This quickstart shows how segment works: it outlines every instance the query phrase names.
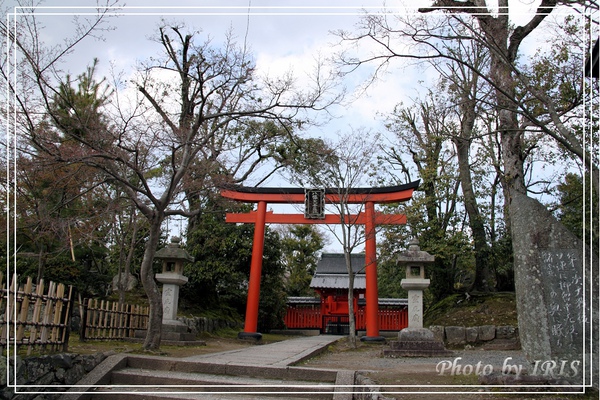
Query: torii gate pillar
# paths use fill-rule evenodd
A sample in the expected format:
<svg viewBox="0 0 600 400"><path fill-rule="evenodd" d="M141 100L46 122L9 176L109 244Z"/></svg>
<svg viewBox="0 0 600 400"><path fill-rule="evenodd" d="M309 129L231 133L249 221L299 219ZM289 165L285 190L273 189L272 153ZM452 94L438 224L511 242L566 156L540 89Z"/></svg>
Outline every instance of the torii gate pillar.
<svg viewBox="0 0 600 400"><path fill-rule="evenodd" d="M260 286L262 267L262 261L264 249L265 226L267 202L263 201L259 201L257 207L257 216L255 226L253 246L248 289L246 313L245 318L244 331L238 334L238 339L253 339L258 341L262 338L261 334L257 332Z"/></svg>
<svg viewBox="0 0 600 400"><path fill-rule="evenodd" d="M361 341L385 341L385 338L379 335L378 300L377 268L376 253L375 211L373 202L369 201L365 203L365 212L366 216L365 227L365 253L366 265L365 269L366 287L366 336L361 337Z"/></svg>

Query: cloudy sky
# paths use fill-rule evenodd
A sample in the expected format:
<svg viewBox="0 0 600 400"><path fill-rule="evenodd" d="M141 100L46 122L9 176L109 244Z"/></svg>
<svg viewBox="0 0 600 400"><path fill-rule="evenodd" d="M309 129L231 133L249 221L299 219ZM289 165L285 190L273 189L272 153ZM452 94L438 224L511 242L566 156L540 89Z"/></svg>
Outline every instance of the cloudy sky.
<svg viewBox="0 0 600 400"><path fill-rule="evenodd" d="M76 47L75 52L65 59L64 70L74 75L82 73L95 57L99 59L99 75L109 75L111 64L118 72L131 73L137 61L159 54L160 46L151 40L161 19L184 23L186 27L200 30L202 35L210 35L216 44L222 41L227 30L231 28L240 42L246 42L254 55L259 71L277 74L293 69L296 76L301 77L305 71L311 71L317 56L328 57L341 48L334 46L338 39L330 32L341 29L351 30L365 11L376 13L383 11L384 0L330 0L326 1L268 0L232 0L218 1L178 0L174 1L156 0L127 0L123 8L115 9L107 23L113 30L104 33L102 41L89 38ZM424 89L418 82L427 78L427 72L403 69L398 61L394 66L394 72L373 86L353 103L333 110L337 118L331 124L318 128L313 135L328 136L349 130L349 126L377 131L382 131L381 114L388 114L397 103L414 98ZM43 26L43 41L48 45L59 44L73 33L73 18L85 19L87 14L95 12L92 1L71 0L49 1L40 4L34 11ZM432 4L429 0L407 1L412 7L403 7L402 1L388 1L387 7L399 13L414 13L417 7ZM351 90L362 82L369 70L365 69L361 73L351 74L345 84ZM5 7L16 14L13 19L30 10L24 8L14 9L15 0L5 0ZM530 7L540 0L522 0ZM516 4L521 4L521 0L512 0Z"/></svg>
<svg viewBox="0 0 600 400"><path fill-rule="evenodd" d="M333 45L338 39L329 32L339 29L351 29L365 10L379 13L382 9L382 0L318 1L261 1L257 0L235 1L176 1L165 7L166 1L147 1L131 0L121 9L115 9L115 16L108 19L108 23L116 29L103 34L104 41L87 40L79 46L66 62L64 69L75 75L80 74L95 56L100 61L99 72L108 74L110 65L114 65L117 70L130 71L137 62L159 53L160 46L148 39L156 33L159 21L163 18L169 21L184 22L187 26L201 30L203 35L210 35L217 44L223 39L226 31L231 28L241 43L245 40L255 57L259 70L275 74L293 69L298 76L312 68L316 56L327 57L338 48ZM334 111L339 118L333 126L323 127L322 135L346 129L349 125L377 127L377 112L390 112L403 95L415 96L415 77L407 74L398 75L373 87L350 107L340 108ZM47 1L35 10L39 20L45 26L43 40L50 45L61 42L73 32L73 18L86 18L85 13L93 13L95 9L80 6L93 2L71 1ZM362 80L360 75L353 75L347 83L351 88ZM27 9L18 9L17 14L24 13Z"/></svg>
<svg viewBox="0 0 600 400"><path fill-rule="evenodd" d="M255 56L259 69L273 73L293 69L299 73L302 68L310 69L317 55L327 56L337 49L333 44L338 40L330 31L341 29L351 29L365 11L377 13L383 10L384 0L330 0L326 1L268 0L235 0L216 1L180 0L169 2L162 0L128 0L123 8L114 10L115 16L108 19L108 24L116 29L104 34L104 41L87 40L77 47L76 52L68 58L66 69L77 75L96 57L100 60L100 71L107 71L112 63L118 70L129 71L136 62L157 54L161 49L149 39L155 33L159 21L163 18L169 21L180 21L209 35L218 43L230 27L242 43L245 39ZM372 126L377 112L387 112L404 97L413 97L420 88L414 83L421 78L403 71L376 85L350 108L343 108L347 124ZM86 14L95 12L92 1L70 0L53 1L47 0L34 10L39 20L45 27L43 40L48 44L60 43L73 32L73 18L86 18ZM400 13L412 13L416 7L431 4L428 0L410 1L411 7L402 7L402 1L388 2L387 7ZM28 12L26 8L13 9L17 2L12 0L5 0L5 5L9 11L18 14ZM361 75L353 75L348 83L351 88L360 81ZM343 129L343 124L333 130Z"/></svg>
<svg viewBox="0 0 600 400"><path fill-rule="evenodd" d="M293 69L296 75L302 75L303 71L310 71L317 56L327 57L339 49L335 44L338 40L330 31L341 29L351 30L365 10L373 13L382 12L383 0L351 0L305 1L272 0L218 1L179 0L170 2L157 0L129 0L108 19L108 25L114 29L103 34L103 40L85 39L65 61L64 70L74 75L81 73L93 58L99 58L99 75L108 75L110 66L126 74L132 71L137 61L159 54L160 46L151 40L161 19L184 23L186 27L200 30L203 35L210 35L216 43L220 43L230 27L241 43L246 41L257 62L258 70L276 74ZM350 127L367 129L374 132L383 131L382 115L391 112L396 104L414 97L423 89L417 82L428 77L424 71L403 70L398 62L397 69L351 104L333 110L337 118L326 125L311 129L307 134L330 138L334 138L341 132L347 132ZM92 1L63 0L42 2L34 11L44 28L42 40L48 45L59 44L73 33L73 18L82 19L95 12ZM411 7L403 8L401 1L387 3L399 13L413 13L417 6L430 5L429 0L410 1ZM5 0L4 5L9 11L9 18L17 18L30 10L23 8L13 9L17 2ZM351 91L364 78L365 74L352 74L346 84ZM268 185L288 185L284 183L270 181ZM534 2L526 0L526 7L532 7Z"/></svg>

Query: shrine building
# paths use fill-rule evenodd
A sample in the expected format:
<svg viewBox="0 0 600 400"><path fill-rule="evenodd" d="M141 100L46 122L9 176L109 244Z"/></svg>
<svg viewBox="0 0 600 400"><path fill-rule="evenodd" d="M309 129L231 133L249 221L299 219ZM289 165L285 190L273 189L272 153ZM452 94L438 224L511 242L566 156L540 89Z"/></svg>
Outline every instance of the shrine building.
<svg viewBox="0 0 600 400"><path fill-rule="evenodd" d="M287 303L287 309L284 321L287 329L318 329L320 333L329 334L345 335L349 334L349 318L348 295L349 279L344 254L323 253L310 284L319 297L289 297ZM378 321L379 329L383 331L399 331L408 326L408 318L407 299L392 299L378 298ZM366 296L365 254L351 254L351 260L352 268L355 274L353 295L356 327L356 331L366 331Z"/></svg>

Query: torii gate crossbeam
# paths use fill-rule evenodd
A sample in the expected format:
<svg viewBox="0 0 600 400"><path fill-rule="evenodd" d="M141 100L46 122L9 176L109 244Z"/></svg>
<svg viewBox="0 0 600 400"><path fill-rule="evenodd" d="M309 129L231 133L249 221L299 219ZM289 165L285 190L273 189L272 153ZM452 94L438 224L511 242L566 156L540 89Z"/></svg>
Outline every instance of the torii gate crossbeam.
<svg viewBox="0 0 600 400"><path fill-rule="evenodd" d="M257 203L257 210L247 213L226 213L226 223L254 223L255 227L244 329L237 337L259 339L263 336L257 332L258 310L264 241L265 225L269 223L284 224L342 224L342 218L338 215L325 215L323 219L310 219L300 214L277 214L267 211L267 203L286 204L301 204L305 202L305 192L303 188L251 188L239 186L234 186L221 190L221 196L241 202ZM362 340L373 341L384 340L379 334L378 319L378 301L375 226L386 224L406 224L406 215L389 215L375 212L374 204L393 203L410 200L414 191L419 186L419 180L405 185L389 187L371 188L355 188L343 191L344 195L340 189L325 189L325 200L330 203L340 203L342 199L349 204L365 204L365 212L354 215L345 216L345 223L360 224L365 225L365 245L366 265L365 269L366 287L366 335Z"/></svg>

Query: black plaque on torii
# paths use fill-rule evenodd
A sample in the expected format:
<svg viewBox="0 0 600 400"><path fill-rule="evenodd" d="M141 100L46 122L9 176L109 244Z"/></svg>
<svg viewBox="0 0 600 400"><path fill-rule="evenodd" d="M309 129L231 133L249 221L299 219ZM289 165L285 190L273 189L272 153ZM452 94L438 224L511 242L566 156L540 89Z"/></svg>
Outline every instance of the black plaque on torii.
<svg viewBox="0 0 600 400"><path fill-rule="evenodd" d="M304 217L307 219L325 219L325 189L312 189L305 189L305 206Z"/></svg>

